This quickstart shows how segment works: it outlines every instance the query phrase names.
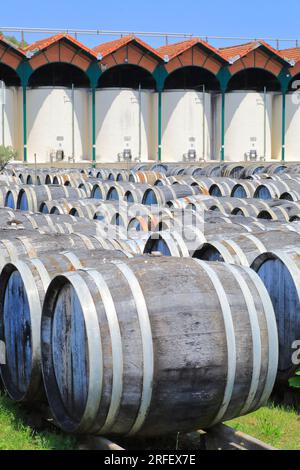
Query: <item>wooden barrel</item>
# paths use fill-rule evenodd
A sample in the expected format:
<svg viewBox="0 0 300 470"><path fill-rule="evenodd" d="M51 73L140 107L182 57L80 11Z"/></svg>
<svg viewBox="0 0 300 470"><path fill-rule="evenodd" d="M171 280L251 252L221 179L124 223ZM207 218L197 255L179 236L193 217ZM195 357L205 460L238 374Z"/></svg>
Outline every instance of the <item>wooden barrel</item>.
<svg viewBox="0 0 300 470"><path fill-rule="evenodd" d="M168 170L168 164L162 163L163 162L159 162L154 164L150 167L150 171L155 172L157 172L161 174L166 174ZM140 169L139 171L144 171L144 169Z"/></svg>
<svg viewBox="0 0 300 470"><path fill-rule="evenodd" d="M110 170L102 168L101 169L97 169L94 176L98 179L103 181L107 180L110 172Z"/></svg>
<svg viewBox="0 0 300 470"><path fill-rule="evenodd" d="M131 230L127 233L127 237L115 239L117 245L117 249L121 249L132 256L142 255L144 252L145 245L148 239L148 233L141 231Z"/></svg>
<svg viewBox="0 0 300 470"><path fill-rule="evenodd" d="M36 182L35 184L40 185L50 184L49 183L50 177L49 172L45 171L40 171L37 173ZM52 184L52 181L51 182Z"/></svg>
<svg viewBox="0 0 300 470"><path fill-rule="evenodd" d="M237 178L237 179L241 178L245 170L245 165L240 163L230 163L225 165L224 165L222 169L222 176L232 178Z"/></svg>
<svg viewBox="0 0 300 470"><path fill-rule="evenodd" d="M267 208L269 209L264 209L258 213L257 218L260 219L274 220L276 221L289 222L290 218L289 213L284 207L278 206L279 207Z"/></svg>
<svg viewBox="0 0 300 470"><path fill-rule="evenodd" d="M129 181L129 177L130 173L128 170L119 170L116 175L116 181L121 182L127 182Z"/></svg>
<svg viewBox="0 0 300 470"><path fill-rule="evenodd" d="M162 205L166 204L170 201L183 197L198 194L200 193L200 189L196 186L192 187L191 186L178 184L178 185L154 187L146 190L143 198L142 203L148 205L156 205L160 204Z"/></svg>
<svg viewBox="0 0 300 470"><path fill-rule="evenodd" d="M106 195L106 200L126 200L129 202L141 202L144 194L147 189L151 188L151 185L147 184L137 183L128 183L116 183L109 188ZM141 196L139 198L137 197L138 191ZM139 199L139 200L134 201L134 199ZM134 193L135 198L133 196Z"/></svg>
<svg viewBox="0 0 300 470"><path fill-rule="evenodd" d="M167 178L166 179L167 184L175 184L177 183L189 185L196 185L198 180L194 177L190 175L184 175L180 174L180 175L171 176Z"/></svg>
<svg viewBox="0 0 300 470"><path fill-rule="evenodd" d="M119 176L119 170L115 169L110 169L109 174L108 172L107 180L110 181L116 181L117 179L118 174Z"/></svg>
<svg viewBox="0 0 300 470"><path fill-rule="evenodd" d="M151 171L140 171L136 172L131 172L129 176L129 182L134 183L142 183L146 184L153 185L157 182L156 181L164 178L164 174L162 173Z"/></svg>
<svg viewBox="0 0 300 470"><path fill-rule="evenodd" d="M120 260L102 265L100 270L77 271L58 276L51 282L45 298L41 325L43 374L48 401L56 421L63 430L68 432L152 436L203 429L255 410L265 403L272 390L278 365L278 348L275 316L269 297L259 277L250 269L218 263L212 264L193 259L155 258ZM157 295L158 283L162 295Z"/></svg>
<svg viewBox="0 0 300 470"><path fill-rule="evenodd" d="M5 198L4 201L4 206L12 209L16 209L17 208L18 194L19 196L20 187L15 187L17 188L2 189L2 191L1 191Z"/></svg>
<svg viewBox="0 0 300 470"><path fill-rule="evenodd" d="M267 164L265 168L265 171L269 174L280 174L284 172L287 168L288 167L284 164L280 163L273 163L271 164Z"/></svg>
<svg viewBox="0 0 300 470"><path fill-rule="evenodd" d="M149 237L145 245L144 250L144 254L154 254L159 253L165 256L176 257L189 257L194 254L194 249L190 255L190 253L186 242L179 231L173 230L171 231L165 230L163 231L159 231L149 234ZM203 239L205 239L204 235L202 234Z"/></svg>
<svg viewBox="0 0 300 470"><path fill-rule="evenodd" d="M300 251L297 246L293 249L289 250L272 250L257 257L252 264L252 269L254 269L262 280L270 296L274 309L277 321L279 340L279 362L277 382L280 384L288 385L288 378L292 376L299 365L293 363L295 357L298 358L300 331L300 274L299 265Z"/></svg>
<svg viewBox="0 0 300 470"><path fill-rule="evenodd" d="M259 255L266 252L282 248L297 247L300 249L300 236L298 233L278 231L274 231L251 233L246 233L233 237L232 239L226 238L206 243L199 249L195 255L197 258L208 261L219 261L246 266L250 266Z"/></svg>
<svg viewBox="0 0 300 470"><path fill-rule="evenodd" d="M112 181L106 181L104 182L99 182L94 184L91 194L91 198L103 200L106 200L107 194L110 188L114 186L116 182Z"/></svg>
<svg viewBox="0 0 300 470"><path fill-rule="evenodd" d="M167 177L172 176L180 175L184 173L185 169L185 166L175 165L168 165L168 170L166 174Z"/></svg>
<svg viewBox="0 0 300 470"><path fill-rule="evenodd" d="M86 236L80 233L64 235L60 234L48 234L42 233L37 230L0 230L0 271L7 262L16 260L22 257L27 257L32 258L37 257L42 253L49 251L53 251L55 252L73 248L87 250L102 249L106 241L96 237Z"/></svg>
<svg viewBox="0 0 300 470"><path fill-rule="evenodd" d="M248 178L259 174L264 172L264 168L265 168L263 164L253 163L251 163L246 166L242 175L243 178Z"/></svg>
<svg viewBox="0 0 300 470"><path fill-rule="evenodd" d="M267 182L258 186L254 194L254 198L265 199L271 199L280 198L282 194L285 194L293 190L300 191L300 182L293 180L283 180L279 181Z"/></svg>
<svg viewBox="0 0 300 470"><path fill-rule="evenodd" d="M245 225L232 223L230 224L224 222L216 221L217 222L210 221L210 223L205 223L204 228L204 234L207 240L217 240L225 238L223 237L230 238L242 234L242 233L251 232L251 227Z"/></svg>
<svg viewBox="0 0 300 470"><path fill-rule="evenodd" d="M134 172L139 171L145 171L150 170L151 166L150 164L143 162L145 163L140 163L142 162L135 164L133 168L130 170Z"/></svg>
<svg viewBox="0 0 300 470"><path fill-rule="evenodd" d="M205 166L204 175L208 177L220 177L221 175L222 166L220 163L216 162L214 163L210 163Z"/></svg>
<svg viewBox="0 0 300 470"><path fill-rule="evenodd" d="M247 217L257 217L258 215L261 211L261 206L260 208L253 204L249 204L245 205L234 205L235 207L231 210L231 214L234 215L241 215Z"/></svg>
<svg viewBox="0 0 300 470"><path fill-rule="evenodd" d="M46 185L42 186L25 186L20 189L18 196L17 204L17 208L22 210L27 211L39 212L41 206L44 202L61 198L75 198L77 199L86 197L84 191L77 188L68 187L64 186L49 186Z"/></svg>
<svg viewBox="0 0 300 470"><path fill-rule="evenodd" d="M5 364L1 365L1 377L6 390L11 398L16 401L24 401L32 403L41 399L43 395L43 389L41 371L40 330L42 307L46 291L52 278L61 273L87 267L96 267L110 259L120 259L126 257L125 252L102 250L76 252L70 252L46 254L34 259L24 259L9 263L3 269L0 278L0 339L5 345Z"/></svg>
<svg viewBox="0 0 300 470"><path fill-rule="evenodd" d="M78 217L90 219L94 219L95 217L96 212L103 207L103 203L100 200L96 199L82 199L71 204L71 209L69 210L69 214Z"/></svg>
<svg viewBox="0 0 300 470"><path fill-rule="evenodd" d="M236 184L236 180L231 179L227 178L225 180L225 177L223 181L216 182L211 185L209 189L209 194L216 197L231 196L232 190L233 188Z"/></svg>
<svg viewBox="0 0 300 470"><path fill-rule="evenodd" d="M213 227L219 224L223 227L225 224L233 226L233 230L235 230L235 226L238 227L239 232L241 230L246 233L246 232L259 231L264 231L267 229L263 225L258 222L255 218L248 217L248 218L241 216L225 216L213 211L207 211L204 216L205 224L207 227L206 232L210 234L212 232L213 237ZM225 234L228 229L225 228ZM212 213L215 216L211 216ZM232 227L229 228L232 230Z"/></svg>
<svg viewBox="0 0 300 470"><path fill-rule="evenodd" d="M0 218L1 228L7 227L8 228L22 225L25 229L32 230L41 230L50 233L58 233L60 229L66 228L71 225L74 225L78 220L68 215L58 216L49 217L49 215L29 213L20 211L14 211L3 207L0 211ZM70 231L66 232L63 231L62 233L70 233Z"/></svg>
<svg viewBox="0 0 300 470"><path fill-rule="evenodd" d="M86 194L86 197L91 197L93 188L96 183L98 182L96 178L89 178L84 182L80 183L78 186L78 188L84 190Z"/></svg>
<svg viewBox="0 0 300 470"><path fill-rule="evenodd" d="M159 220L156 216L152 214L148 215L144 214L146 215L138 215L129 219L127 227L127 232L134 230L139 231L148 232L156 230Z"/></svg>
<svg viewBox="0 0 300 470"><path fill-rule="evenodd" d="M124 201L126 201L129 203L142 203L142 202L146 188L137 187L135 186L134 188L128 189L125 192L123 197ZM148 187L147 190L149 187L148 185Z"/></svg>
<svg viewBox="0 0 300 470"><path fill-rule="evenodd" d="M254 181L246 180L248 181L243 181L239 182L233 186L231 193L232 198L233 197L240 198L253 198L256 189L261 183L258 181Z"/></svg>
<svg viewBox="0 0 300 470"><path fill-rule="evenodd" d="M285 192L281 194L280 199L284 199L286 200L293 201L297 202L300 201L300 190L298 191L291 190L286 192Z"/></svg>

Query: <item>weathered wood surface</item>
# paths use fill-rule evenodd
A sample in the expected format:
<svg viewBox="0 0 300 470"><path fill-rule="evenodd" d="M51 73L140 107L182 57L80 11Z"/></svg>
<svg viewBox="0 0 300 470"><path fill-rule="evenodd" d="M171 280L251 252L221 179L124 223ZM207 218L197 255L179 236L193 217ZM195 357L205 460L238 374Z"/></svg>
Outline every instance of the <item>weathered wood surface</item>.
<svg viewBox="0 0 300 470"><path fill-rule="evenodd" d="M263 281L272 301L277 321L279 340L279 349L278 382L288 385L288 378L294 374L295 370L299 368L299 352L300 324L300 249L295 247L291 249L280 249L271 251L258 256L252 263L252 269L254 269Z"/></svg>
<svg viewBox="0 0 300 470"><path fill-rule="evenodd" d="M171 186L156 186L145 191L142 203L148 205L164 205L168 202L172 200L180 198L197 194L201 192L200 188L197 186L192 186L181 184L176 184Z"/></svg>
<svg viewBox="0 0 300 470"><path fill-rule="evenodd" d="M219 239L215 241L213 240L205 244L199 249L195 255L197 258L209 261L221 261L229 263L247 266L251 266L253 262L260 254L277 249L288 249L292 247L298 247L300 250L300 234L293 232L272 231L243 234L230 238Z"/></svg>
<svg viewBox="0 0 300 470"><path fill-rule="evenodd" d="M18 195L17 204L16 208L26 211L30 211L39 212L42 202L58 199L63 197L68 198L74 198L79 199L85 197L85 192L81 189L64 186L54 185L49 186L47 185L34 186L28 185L30 186L22 186L19 191Z"/></svg>
<svg viewBox="0 0 300 470"><path fill-rule="evenodd" d="M41 372L40 343L40 324L42 308L46 290L52 278L58 274L86 267L98 268L100 264L112 259L121 259L127 256L124 252L116 250L112 251L107 250L81 251L71 252L46 254L34 259L24 259L9 263L4 267L0 276L0 340L5 347L6 358L5 363L1 365L1 374L4 385L11 398L17 401L35 402L41 399L43 391Z"/></svg>
<svg viewBox="0 0 300 470"><path fill-rule="evenodd" d="M153 435L204 428L255 409L265 402L272 390L277 370L277 334L274 314L270 300L261 282L252 270L218 263L209 265L194 259L159 258L147 259L142 258L105 264L98 270L79 271L56 277L49 286L44 305L42 321L42 350L43 372L49 402L55 418L64 430L84 433Z"/></svg>

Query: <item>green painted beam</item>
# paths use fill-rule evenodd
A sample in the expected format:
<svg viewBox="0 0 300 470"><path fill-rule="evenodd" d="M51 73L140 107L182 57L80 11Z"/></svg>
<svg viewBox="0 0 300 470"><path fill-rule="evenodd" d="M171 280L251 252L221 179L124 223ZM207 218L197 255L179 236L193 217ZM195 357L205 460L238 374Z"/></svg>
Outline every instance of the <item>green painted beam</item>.
<svg viewBox="0 0 300 470"><path fill-rule="evenodd" d="M284 91L282 94L282 145L281 160L284 161L285 161L285 145L286 127L286 94Z"/></svg>
<svg viewBox="0 0 300 470"><path fill-rule="evenodd" d="M158 93L158 160L160 163L162 156L162 93L160 90Z"/></svg>
<svg viewBox="0 0 300 470"><path fill-rule="evenodd" d="M156 89L158 93L158 144L157 157L158 161L161 161L162 157L162 92L164 88L165 81L168 75L168 73L163 65L159 65L155 70L154 69L153 76L156 82Z"/></svg>
<svg viewBox="0 0 300 470"><path fill-rule="evenodd" d="M224 91L222 93L221 118L221 153L220 157L221 161L224 161L225 159L225 107L226 95Z"/></svg>
<svg viewBox="0 0 300 470"><path fill-rule="evenodd" d="M23 134L23 161L27 163L27 156L28 158L27 151L27 87L29 79L33 71L27 60L23 60L19 66L17 70L18 75L20 76L22 88L22 92L23 112L22 116Z"/></svg>
<svg viewBox="0 0 300 470"><path fill-rule="evenodd" d="M92 159L93 167L95 167L96 163L96 88L94 87L92 87Z"/></svg>
<svg viewBox="0 0 300 470"><path fill-rule="evenodd" d="M23 99L23 160L25 164L27 161L27 95L27 87L23 85L22 87Z"/></svg>
<svg viewBox="0 0 300 470"><path fill-rule="evenodd" d="M217 75L220 85L220 89L222 94L221 113L221 143L220 160L223 161L225 160L225 116L226 94L227 89L231 76L231 74L228 68L229 67L222 67Z"/></svg>

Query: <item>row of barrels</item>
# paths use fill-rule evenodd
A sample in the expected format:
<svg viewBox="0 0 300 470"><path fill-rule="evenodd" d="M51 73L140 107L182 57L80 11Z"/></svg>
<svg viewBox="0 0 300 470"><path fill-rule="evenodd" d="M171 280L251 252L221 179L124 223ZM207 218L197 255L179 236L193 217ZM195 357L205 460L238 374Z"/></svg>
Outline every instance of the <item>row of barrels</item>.
<svg viewBox="0 0 300 470"><path fill-rule="evenodd" d="M114 204L109 202L101 202L90 200L84 200L72 202L65 200L63 202L53 201L54 205L51 210L51 215L47 214L30 213L22 211L13 211L9 209L0 209L1 228L17 228L36 229L44 233L59 233L66 234L79 232L88 235L114 239L118 238L125 239L139 238L137 232L147 232L172 229L179 231L184 227L192 225L201 235L200 241L203 241L203 234L207 235L226 232L231 234L261 230L279 230L297 231L298 225L278 222L271 222L264 220L259 221L252 217L222 215L219 211L207 211L195 212L188 210L183 211L179 209L159 208L151 208L141 205ZM148 238L139 234L140 243ZM53 213L53 208L60 209Z"/></svg>
<svg viewBox="0 0 300 470"><path fill-rule="evenodd" d="M168 176L184 175L199 176L212 176L242 178L246 178L263 174L269 175L278 174L293 174L298 173L300 168L298 163L278 162L236 162L238 163L212 161L207 163L203 162L191 164L157 162L153 164L145 163L141 163L134 166L130 169L94 168L87 168L83 169L71 168L67 170L54 168L35 171L21 167L8 167L7 172L8 175L18 177L22 183L29 184L69 184L71 179L79 176L83 177L92 176L103 180L128 181L137 173L157 173ZM142 174L140 178L144 178Z"/></svg>
<svg viewBox="0 0 300 470"><path fill-rule="evenodd" d="M13 208L34 211L39 211L41 204L45 201L49 201L65 197L70 199L88 197L105 200L122 200L150 205L164 205L178 198L199 194L205 194L217 197L230 197L242 199L254 199L265 200L282 199L297 203L300 199L300 178L267 181L262 184L260 180L254 181L240 181L230 178L200 178L175 176L164 180L155 180L154 184L135 182L116 182L110 181L100 182L94 178L76 182L75 186L66 186L62 184L54 185L17 185L13 183L0 184L0 204Z"/></svg>
<svg viewBox="0 0 300 470"><path fill-rule="evenodd" d="M170 208L183 209L181 210L191 209L195 211L207 210L220 212L225 215L238 215L246 217L253 217L259 219L264 219L283 222L294 222L300 220L300 206L297 202L282 200L261 200L249 198L245 199L241 198L225 197L216 197L190 196L168 202L168 207Z"/></svg>
<svg viewBox="0 0 300 470"><path fill-rule="evenodd" d="M212 176L240 178L247 178L253 175L266 174L268 175L299 172L300 168L299 163L273 162L236 162L238 163L212 161L207 163L203 162L191 164L187 164L159 162L153 165L142 163L137 165L131 169L131 172L145 172L152 171L161 173L167 176L185 175L198 176ZM112 179L117 180L117 178L123 179L128 178L129 171L124 169L121 177L119 170L115 170L103 168L101 169L94 169L89 171L90 175L96 176L101 179Z"/></svg>
<svg viewBox="0 0 300 470"><path fill-rule="evenodd" d="M216 210L226 214L240 215L285 222L291 222L300 220L300 206L298 202L282 200L261 200L249 198L217 197L206 197L200 194L201 190L199 186L177 185L158 187L153 187L123 184L117 188L113 183L97 183L93 185L92 198L86 198L86 192L81 188L76 188L61 186L36 186L0 187L1 205L12 209L16 208L26 211L36 212L40 211L46 214L69 214L84 217L91 219L106 220L111 215L110 221L114 224L125 226L128 222L123 222L119 215L122 208L134 205L136 209L142 212L141 204L152 207L151 212L156 212L155 206L182 209L197 209ZM119 211L114 210L112 214L106 210L116 204L120 207ZM104 203L105 198L108 204Z"/></svg>
<svg viewBox="0 0 300 470"><path fill-rule="evenodd" d="M1 366L1 374L4 385L12 399L30 403L42 400L45 392L56 422L63 430L69 432L150 436L209 427L215 424L255 410L265 403L273 388L277 372L278 355L277 330L273 308L266 290L259 277L249 268L204 262L191 258L183 259L149 256L128 259L124 252L95 250L87 252L77 245L76 251L40 253L37 258L25 258L7 263L0 274L0 339L5 346L6 360Z"/></svg>
<svg viewBox="0 0 300 470"><path fill-rule="evenodd" d="M95 197L88 199L83 188L49 185L47 190L42 186L24 187L19 200L23 210L14 213L9 209L1 209L5 221L15 220L8 229L0 229L0 342L6 358L0 366L1 376L6 390L13 400L32 403L47 399L56 422L66 432L151 436L206 428L257 409L266 402L276 384L287 379L296 368L291 361L292 345L299 330L296 314L298 308L297 285L292 292L291 273L296 273L300 236L297 222L271 221L241 214L228 215L230 205L251 206L252 200L203 195L199 184L162 184L145 188L150 199L136 204L147 230L135 225L130 232L133 238L120 238L101 237L83 226L112 229L113 218L101 218L100 213L130 211L134 206L127 201ZM54 224L81 225L75 233L62 234L42 232L31 223L44 226L50 218ZM283 206L291 212L297 204L284 202L255 200L263 209ZM30 214L27 209L50 211L52 203L61 205L67 211L60 214ZM282 248L291 261L288 271L278 261ZM156 219L155 232L148 233L150 219ZM99 215L96 222L90 215L95 210ZM18 217L25 228L18 228ZM111 184L112 180L95 185ZM139 252L132 244L143 248Z"/></svg>
<svg viewBox="0 0 300 470"><path fill-rule="evenodd" d="M88 197L100 200L124 200L130 203L138 202L151 205L153 199L151 191L152 186L136 183L126 183L118 184L107 182L102 183L94 183L88 195L85 186L77 188L60 185L51 185L53 186L43 185L37 186L25 185L10 187L0 187L0 191L1 205L14 209L18 209L36 212L41 211L42 204L48 201L58 200L64 198L72 200L76 200L83 199ZM192 195L200 194L201 190L198 186L191 186L182 184L158 188L157 194L161 194L160 199L162 205L171 200Z"/></svg>

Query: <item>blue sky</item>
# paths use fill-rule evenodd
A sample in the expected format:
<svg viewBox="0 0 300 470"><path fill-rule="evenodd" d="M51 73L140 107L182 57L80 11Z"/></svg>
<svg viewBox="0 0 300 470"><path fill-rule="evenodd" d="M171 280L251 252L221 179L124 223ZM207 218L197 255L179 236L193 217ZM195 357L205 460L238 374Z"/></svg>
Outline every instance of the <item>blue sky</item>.
<svg viewBox="0 0 300 470"><path fill-rule="evenodd" d="M197 35L236 36L290 38L300 39L299 19L300 15L300 2L289 3L285 12L283 9L285 4L280 0L253 0L249 2L226 1L216 0L212 1L178 0L154 0L150 2L139 0L86 0L82 1L60 0L28 0L18 1L4 2L1 8L0 26L40 27L59 28L63 29L69 27L83 29L95 29L155 31L193 33ZM108 37L95 38L79 37L82 41L91 46L112 39ZM25 38L29 43L42 36L27 34ZM160 44L156 41L145 39L155 46Z"/></svg>

